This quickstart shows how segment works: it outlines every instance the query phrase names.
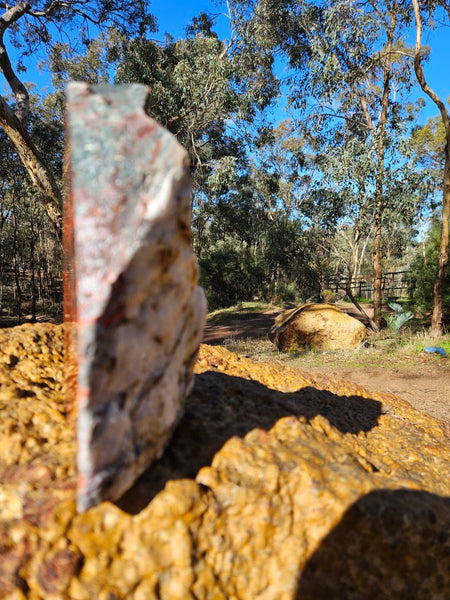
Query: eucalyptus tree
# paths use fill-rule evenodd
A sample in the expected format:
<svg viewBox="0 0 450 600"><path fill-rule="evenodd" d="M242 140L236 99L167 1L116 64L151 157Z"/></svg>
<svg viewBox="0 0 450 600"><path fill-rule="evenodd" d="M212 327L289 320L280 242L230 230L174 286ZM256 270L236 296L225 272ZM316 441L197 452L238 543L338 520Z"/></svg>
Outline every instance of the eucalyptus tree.
<svg viewBox="0 0 450 600"><path fill-rule="evenodd" d="M109 54L118 63L114 79L116 83L139 82L145 84L150 91L147 109L150 115L171 131L188 151L193 178L193 220L194 248L203 268L203 283L212 304L232 301L240 288L236 269L236 264L241 264L243 273L247 273L246 295L258 286L255 279L260 279L261 237L266 214L259 200L264 196L255 189L264 185L268 188L274 178L253 167L251 163L251 147L254 139L263 137L268 128L263 113L278 92L277 81L271 72L272 56L262 51L249 55L236 45L234 33L231 29L227 40L221 39L214 30L214 20L203 14L195 18L187 30L185 38L176 40L168 35L161 41L138 37L133 41L115 38ZM218 267L223 279L223 285L215 284ZM228 251L228 260L223 259Z"/></svg>
<svg viewBox="0 0 450 600"><path fill-rule="evenodd" d="M439 110L444 130L444 152L442 210L442 216L440 246L433 292L433 310L431 324L431 334L438 337L442 332L443 308L443 289L449 256L449 232L450 210L450 114L446 104L430 86L427 80L423 66L424 56L421 42L424 23L428 24L434 20L437 12L441 10L448 23L450 19L450 6L447 0L438 0L426 3L425 8L421 10L421 6L418 0L411 0L414 11L416 26L416 40L414 50L414 68L417 79L422 89L436 105Z"/></svg>
<svg viewBox="0 0 450 600"><path fill-rule="evenodd" d="M238 92L232 87L233 67L223 43L216 36L199 33L191 38L176 40L168 36L163 42L140 38L133 42L124 44L119 59L115 79L117 83L139 82L148 86L150 92L147 111L161 124L174 134L189 153L196 189L201 188L214 170L214 165L223 157L243 155L232 133L232 123L227 121L234 117L239 109ZM231 168L234 164L229 162L227 166Z"/></svg>
<svg viewBox="0 0 450 600"><path fill-rule="evenodd" d="M289 69L290 99L292 107L299 109L318 139L322 137L324 144L339 136L339 123L344 124L347 131L365 143L369 142L376 164L374 187L366 190L373 200L373 265L375 321L379 326L381 318L382 292L382 250L381 246L384 209L389 199L384 192L386 177L386 147L390 139L396 135L403 118L402 113L401 92L410 87L410 74L403 61L411 60L411 54L404 42L413 15L403 0L365 1L332 0L327 1L301 0L232 0L233 15L244 43L258 44L272 49L283 57Z"/></svg>
<svg viewBox="0 0 450 600"><path fill-rule="evenodd" d="M155 21L148 11L148 2L144 0L41 0L31 2L21 1L0 3L0 7L3 11L0 17L0 70L11 93L12 100L0 95L0 126L5 132L25 167L32 182L39 192L48 215L60 239L62 234L61 199L61 189L44 154L35 142L29 132L30 96L26 84L21 77L26 64L30 64L39 52L47 53L51 49L55 39L70 39L74 49L89 43L102 27L112 28L130 36L141 35L155 27Z"/></svg>
<svg viewBox="0 0 450 600"><path fill-rule="evenodd" d="M426 235L431 219L436 217L436 211L442 204L442 185L445 157L445 129L440 115L429 118L425 124L414 127L410 139L410 160L415 162L421 175L421 183L423 187L428 187L428 199L427 210L423 212L419 225L421 244L421 248L424 249ZM438 262L436 259L436 272ZM432 302L429 307L432 308Z"/></svg>
<svg viewBox="0 0 450 600"><path fill-rule="evenodd" d="M311 257L314 253L306 240L304 223L301 217L301 191L307 183L301 179L300 171L303 160L303 142L291 134L290 125L286 121L273 130L266 125L254 139L251 156L243 164L237 165L235 169L216 169L213 175L208 178L208 200L201 214L210 216L201 231L198 231L198 207L194 214L194 223L197 228L195 239L195 247L200 260L202 281L212 305L217 306L220 302L227 303L238 300L239 289L243 298L256 296L271 300L293 300L301 296L305 298L310 297L312 288L318 288L317 279Z"/></svg>
<svg viewBox="0 0 450 600"><path fill-rule="evenodd" d="M346 292L351 297L354 282L360 277L369 241L373 236L373 201L368 191L373 185L375 178L375 163L371 155L371 150L365 140L349 137L341 145L323 147L321 152L317 154L315 161L320 174L315 180L308 194L307 211L312 220L320 223L330 231L330 250L340 264L344 266L346 273Z"/></svg>
<svg viewBox="0 0 450 600"><path fill-rule="evenodd" d="M428 119L425 124L415 126L411 133L410 144L420 168L430 177L430 184L442 190L442 175L444 167L445 155L446 131L440 114Z"/></svg>
<svg viewBox="0 0 450 600"><path fill-rule="evenodd" d="M20 323L26 300L34 320L38 310L50 309L53 314L60 307L61 248L38 194L28 177L24 166L20 161L4 131L0 131L0 291L0 308L15 311ZM61 170L63 139L61 123L53 118L52 106L30 94L30 131L37 144L45 150L48 162L57 173Z"/></svg>
<svg viewBox="0 0 450 600"><path fill-rule="evenodd" d="M440 216L436 213L431 218L425 239L421 245L421 248L417 250L411 262L411 271L409 275L409 282L410 294L417 308L423 311L429 311L433 306L433 298L434 286L436 275L436 264L438 263L441 240L441 232L442 226ZM450 306L450 274L448 270L444 279L442 289L444 306Z"/></svg>
<svg viewBox="0 0 450 600"><path fill-rule="evenodd" d="M202 13L188 28L186 38L176 40L168 34L163 42L140 37L130 42L125 39L123 45L115 41L112 50L118 63L115 79L116 83L139 82L148 86L150 93L147 109L151 115L176 136L182 145L188 150L193 171L195 192L204 191L210 177L215 178L210 183L218 184L220 177L230 178L235 167L244 163L250 130L255 133L259 113L265 109L277 92L277 83L270 70L270 58L262 53L250 57L242 55L235 46L232 31L228 40L221 40L213 30L214 20Z"/></svg>

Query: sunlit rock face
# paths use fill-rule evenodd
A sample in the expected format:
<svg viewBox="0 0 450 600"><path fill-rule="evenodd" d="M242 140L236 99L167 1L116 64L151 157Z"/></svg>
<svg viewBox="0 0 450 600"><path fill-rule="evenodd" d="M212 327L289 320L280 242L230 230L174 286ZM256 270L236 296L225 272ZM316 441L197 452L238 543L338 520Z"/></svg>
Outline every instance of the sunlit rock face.
<svg viewBox="0 0 450 600"><path fill-rule="evenodd" d="M361 322L345 313L336 306L327 304L305 304L301 306L283 313L277 317L269 334L271 341L283 352L299 350L307 348L318 350L356 349L363 340L367 329Z"/></svg>
<svg viewBox="0 0 450 600"><path fill-rule="evenodd" d="M206 306L203 291L197 285L198 273L191 242L191 189L187 154L174 137L145 113L148 90L141 85L92 87L82 83L68 85L66 105L71 195L66 207L65 223L67 265L66 286L66 321L74 323L75 362L77 366L76 402L78 411L78 508L83 510L103 500L119 498L154 459L159 457L183 411L184 400L192 384L192 369L202 335Z"/></svg>
<svg viewBox="0 0 450 600"><path fill-rule="evenodd" d="M167 450L115 505L105 501L81 514L76 514L76 424L67 413L64 385L63 326L29 325L0 332L0 597L13 600L67 600L240 599L290 600L326 598L447 598L449 589L450 471L449 426L420 412L393 395L372 393L349 383L325 379L318 380L282 365L255 363L219 347L201 346L196 368L195 384Z"/></svg>

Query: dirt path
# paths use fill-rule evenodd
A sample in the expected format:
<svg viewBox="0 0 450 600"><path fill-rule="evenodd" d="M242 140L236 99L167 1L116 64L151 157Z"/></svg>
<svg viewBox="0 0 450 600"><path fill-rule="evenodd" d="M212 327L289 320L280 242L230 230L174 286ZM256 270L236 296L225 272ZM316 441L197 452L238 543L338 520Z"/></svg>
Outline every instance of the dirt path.
<svg viewBox="0 0 450 600"><path fill-rule="evenodd" d="M333 365L314 366L298 365L301 370L308 372L353 382L370 391L392 393L406 400L417 409L440 419L450 422L450 370L449 359L442 360L436 357L430 358L410 366L403 365L390 368L385 366L381 367L370 366L357 368L344 365L341 369Z"/></svg>
<svg viewBox="0 0 450 600"><path fill-rule="evenodd" d="M257 339L266 338L269 331L273 324L275 317L283 311L280 309L269 312L249 312L241 313L238 318L231 318L225 322L214 324L207 323L205 327L203 342L209 344L216 345L220 345L232 338L247 339Z"/></svg>
<svg viewBox="0 0 450 600"><path fill-rule="evenodd" d="M258 355L257 360L277 360L311 374L351 381L369 390L396 394L409 402L416 408L433 416L450 422L450 357L443 358L438 355L425 353L404 358L397 364L392 364L392 359L383 355L382 351L376 352L367 351L358 363L353 353L351 361L344 360L336 353L308 354L294 359L287 355L277 356ZM248 342L255 341L255 351L245 351L246 355L254 358L257 353L258 340L270 353L271 344L267 340L267 334L280 310L275 310L267 313L250 312L241 314L236 318L230 318L219 324L207 324L204 336L204 343L229 346L232 351L241 339ZM351 307L348 312L354 312Z"/></svg>

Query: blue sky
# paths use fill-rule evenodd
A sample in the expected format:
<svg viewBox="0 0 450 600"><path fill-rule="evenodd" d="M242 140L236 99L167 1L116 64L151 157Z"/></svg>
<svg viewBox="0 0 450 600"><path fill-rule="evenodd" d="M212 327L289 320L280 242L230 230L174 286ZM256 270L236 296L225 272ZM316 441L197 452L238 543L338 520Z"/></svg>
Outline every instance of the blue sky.
<svg viewBox="0 0 450 600"><path fill-rule="evenodd" d="M187 24L191 21L192 17L197 15L203 11L208 11L214 13L219 13L222 11L214 5L213 1L203 0L193 0L189 1L183 0L152 0L151 5L151 12L157 17L160 33L168 32L176 38L184 36L184 30ZM223 31L226 31L226 25L223 25ZM225 19L220 20L225 24Z"/></svg>

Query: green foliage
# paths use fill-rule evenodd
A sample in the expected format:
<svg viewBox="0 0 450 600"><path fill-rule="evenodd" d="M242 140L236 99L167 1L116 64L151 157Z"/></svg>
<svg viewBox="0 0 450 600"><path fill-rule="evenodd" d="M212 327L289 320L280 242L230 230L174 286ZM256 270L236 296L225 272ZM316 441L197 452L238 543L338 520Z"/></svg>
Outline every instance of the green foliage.
<svg viewBox="0 0 450 600"><path fill-rule="evenodd" d="M199 261L200 271L200 284L204 287L208 302L209 311L233 305L240 301L252 300L258 289L262 276L260 269L248 246L239 239L229 237L208 248Z"/></svg>
<svg viewBox="0 0 450 600"><path fill-rule="evenodd" d="M324 303L328 304L332 304L336 303L338 294L328 289L325 289L322 294L322 298Z"/></svg>
<svg viewBox="0 0 450 600"><path fill-rule="evenodd" d="M409 281L410 294L418 310L426 311L431 309L433 305L433 288L436 275L440 245L441 224L436 216L432 221L427 237L424 243L420 245L411 266L411 271ZM445 309L450 309L450 270L447 265L447 273L443 285L443 305Z"/></svg>
<svg viewBox="0 0 450 600"><path fill-rule="evenodd" d="M257 223L257 213L249 213L249 223L253 214L252 229L239 229L239 218L232 227L232 222L220 221L220 212L212 223L209 236L204 239L199 261L201 273L201 284L204 286L211 310L228 306L257 297L273 302L291 302L311 296L319 291L319 277L314 269L313 250L306 245L307 237L303 235L297 222L285 220L273 213L270 220L265 212L259 215L260 223Z"/></svg>
<svg viewBox="0 0 450 600"><path fill-rule="evenodd" d="M441 172L444 166L445 130L441 116L437 116L428 119L425 125L414 127L411 137L411 147L421 163L425 166L429 166L435 171Z"/></svg>
<svg viewBox="0 0 450 600"><path fill-rule="evenodd" d="M245 138L248 134L247 128L253 129L255 116L265 108L277 92L277 85L269 67L264 67L262 53L249 57L240 53L233 43L220 40L212 28L214 23L211 17L203 14L193 20L186 38L176 40L168 34L162 42L141 35L132 39L114 28L87 43L84 53L73 55L68 44L58 44L53 48L50 59L55 85L61 87L67 80L75 79L97 84L113 79L114 83L142 83L151 90L146 108L150 115L175 135L189 153L193 176L195 193L233 186L239 168L245 167L247 147Z"/></svg>
<svg viewBox="0 0 450 600"><path fill-rule="evenodd" d="M58 42L53 45L49 53L48 61L50 65L54 88L63 90L67 81L83 81L92 85L111 83L111 79L110 64L108 59L108 55L115 38L118 32L110 32L107 34L101 34L96 38L87 44L83 53L78 53L74 54L73 49L69 43Z"/></svg>
<svg viewBox="0 0 450 600"><path fill-rule="evenodd" d="M410 153L409 158L413 160L419 168L422 180L421 185L422 188L427 188L428 195L431 199L431 208L433 209L442 204L442 190L445 149L445 131L441 116L439 116L428 119L425 125L414 127L410 139Z"/></svg>
<svg viewBox="0 0 450 600"><path fill-rule="evenodd" d="M443 347L446 352L447 356L450 355L450 341L448 341L440 343L440 346Z"/></svg>
<svg viewBox="0 0 450 600"><path fill-rule="evenodd" d="M394 315L386 313L385 316L386 320L391 331L395 333L399 331L407 322L414 318L414 314L409 311L405 311L403 306L397 303L392 302L388 304L389 308L390 308L394 311Z"/></svg>
<svg viewBox="0 0 450 600"><path fill-rule="evenodd" d="M193 170L195 191L212 186L226 188L230 186L236 176L236 159L243 165L245 161L245 150L244 137L246 124L251 124L257 112L265 107L276 92L275 82L270 72L261 80L261 67L256 57L246 58L212 32L210 20L199 17L189 29L190 35L185 39L175 40L169 36L161 43L142 38L115 45L118 65L115 79L116 83L140 82L152 89L147 109L151 115L176 136L189 153Z"/></svg>
<svg viewBox="0 0 450 600"><path fill-rule="evenodd" d="M146 0L54 0L50 3L46 0L36 0L29 3L19 18L9 30L11 43L20 53L21 60L27 60L39 48L45 47L50 48L54 41L70 38L71 49L79 53L83 45L89 45L94 31L96 35L99 29L112 29L130 37L142 35L156 30L156 20L149 11L150 3ZM15 10L22 2L13 2L7 4Z"/></svg>
<svg viewBox="0 0 450 600"><path fill-rule="evenodd" d="M195 248L201 264L206 270L208 277L201 277L214 307L226 306L235 299L240 300L245 299L246 289L239 285L231 289L230 280L239 281L241 276L247 279L247 287L251 294L270 301L293 301L301 297L308 297L319 289L317 254L312 238L304 231L301 219L288 209L282 198L283 191L276 177L254 166L250 171L242 175L237 182L237 190L217 189L217 195L210 194L209 198L196 207L194 214L194 234ZM211 279L212 263L216 257L220 262L216 275L229 283L225 287ZM235 261L237 251L242 257L243 248L245 260ZM229 260L223 261L223 255L225 245ZM238 290L245 295L241 298Z"/></svg>

